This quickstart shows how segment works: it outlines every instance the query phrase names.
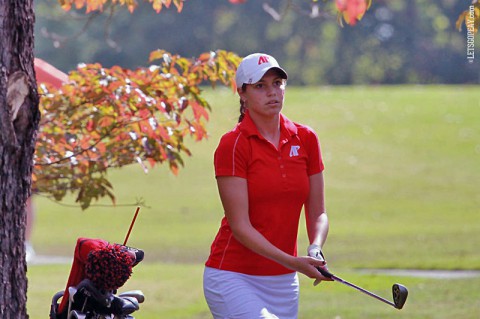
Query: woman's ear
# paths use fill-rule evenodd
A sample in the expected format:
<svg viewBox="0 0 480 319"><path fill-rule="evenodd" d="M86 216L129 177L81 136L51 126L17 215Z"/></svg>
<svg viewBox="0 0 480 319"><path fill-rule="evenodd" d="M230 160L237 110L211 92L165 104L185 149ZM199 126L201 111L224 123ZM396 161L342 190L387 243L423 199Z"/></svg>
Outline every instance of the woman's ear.
<svg viewBox="0 0 480 319"><path fill-rule="evenodd" d="M237 89L237 93L239 94L240 100L243 100L241 101L246 102L246 98L244 90L243 92L242 89Z"/></svg>

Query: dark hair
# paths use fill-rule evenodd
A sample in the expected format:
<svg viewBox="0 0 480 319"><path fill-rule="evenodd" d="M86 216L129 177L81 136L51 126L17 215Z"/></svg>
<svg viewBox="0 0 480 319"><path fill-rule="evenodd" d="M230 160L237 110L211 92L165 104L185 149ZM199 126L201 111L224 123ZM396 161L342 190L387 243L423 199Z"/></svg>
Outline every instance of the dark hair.
<svg viewBox="0 0 480 319"><path fill-rule="evenodd" d="M241 122L243 119L245 115L246 109L245 103L240 97L240 115L238 121L239 122ZM247 85L244 83L242 86L241 90L244 91L246 91Z"/></svg>
<svg viewBox="0 0 480 319"><path fill-rule="evenodd" d="M91 280L97 288L105 290L115 290L124 285L124 284L129 278L132 272L133 257L126 251L122 250L118 247L113 245L108 245L106 247L96 250L90 252L88 256L85 271L86 278Z"/></svg>

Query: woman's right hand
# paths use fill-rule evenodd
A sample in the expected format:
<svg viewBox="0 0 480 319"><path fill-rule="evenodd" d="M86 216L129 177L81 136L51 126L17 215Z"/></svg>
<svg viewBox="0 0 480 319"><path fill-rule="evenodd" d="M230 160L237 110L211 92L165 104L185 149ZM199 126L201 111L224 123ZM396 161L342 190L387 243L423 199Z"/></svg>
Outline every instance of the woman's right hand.
<svg viewBox="0 0 480 319"><path fill-rule="evenodd" d="M293 257L292 264L288 266L293 269L305 275L310 278L315 279L315 285L319 283L323 280L328 281L334 280L323 275L318 269L319 268L328 271L328 269L324 260L317 259L309 256L301 256L297 257Z"/></svg>

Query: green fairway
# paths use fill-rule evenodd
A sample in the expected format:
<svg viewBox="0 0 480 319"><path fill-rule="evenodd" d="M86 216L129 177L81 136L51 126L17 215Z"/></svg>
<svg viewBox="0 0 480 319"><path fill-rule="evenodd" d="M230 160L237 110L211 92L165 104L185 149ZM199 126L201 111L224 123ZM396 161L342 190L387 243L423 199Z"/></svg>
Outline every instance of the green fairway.
<svg viewBox="0 0 480 319"><path fill-rule="evenodd" d="M347 270L338 270L345 279L384 297L392 301L391 284L399 281L409 288L409 297L403 309L399 310L378 301L339 283L322 283L314 288L310 280L301 277L301 295L299 319L307 319L328 318L332 319L397 318L414 318L449 319L454 318L477 319L480 303L478 297L478 288L480 284L480 278L442 280L357 274ZM203 297L202 284L203 265L176 263L145 263L136 269L130 280L121 291L141 288L147 298L135 318L207 319L211 317ZM64 284L63 274L68 273L69 266L31 266L28 308L31 318L46 318L49 303L54 291L50 287Z"/></svg>
<svg viewBox="0 0 480 319"><path fill-rule="evenodd" d="M480 269L480 225L478 217L480 205L480 93L475 86L384 86L380 87L352 87L288 88L284 112L290 119L313 127L319 135L326 167L325 173L327 204L331 227L329 237L324 249L331 270L346 279L391 300L390 286L395 282L404 283L411 291L404 310L398 311L339 283L323 283L315 288L303 276L299 318L473 318L480 316L480 277L472 279L431 279L364 274L358 274L356 268L443 269ZM238 98L229 90L219 89L205 94L213 109L208 125L209 139L198 143L189 142L193 156L184 158L185 166L176 177L165 167L155 167L146 176L138 164L114 171L109 175L115 188L117 207L94 206L85 211L56 204L45 198L36 197L37 213L33 237L33 245L38 255L72 256L77 236L98 237L111 241L123 242L135 210L135 206L121 206L134 203L141 198L148 207L142 207L128 244L145 250L146 257L127 284L127 288L144 290L147 300L136 318L210 318L202 293L202 279L203 265L223 213L218 197L213 171L213 153L221 135L234 125L238 116ZM33 265L28 268L29 288L28 312L33 319L47 317L50 299L55 292L63 289L67 279L70 265ZM304 253L307 246L305 231L302 223L299 241L299 252ZM64 204L75 204L71 197ZM111 205L107 200L97 204Z"/></svg>

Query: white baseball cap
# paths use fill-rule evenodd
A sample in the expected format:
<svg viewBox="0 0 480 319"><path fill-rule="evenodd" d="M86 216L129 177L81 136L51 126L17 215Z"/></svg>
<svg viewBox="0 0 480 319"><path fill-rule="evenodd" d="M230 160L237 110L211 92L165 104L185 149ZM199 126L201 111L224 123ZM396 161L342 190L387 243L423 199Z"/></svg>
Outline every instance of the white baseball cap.
<svg viewBox="0 0 480 319"><path fill-rule="evenodd" d="M288 76L285 70L281 68L275 58L269 55L262 53L255 53L247 56L242 60L237 69L236 74L236 84L238 89L244 84L252 84L258 82L264 75L270 69L274 68L279 70L282 78L287 79Z"/></svg>

